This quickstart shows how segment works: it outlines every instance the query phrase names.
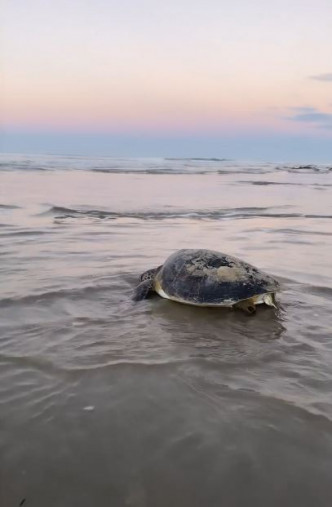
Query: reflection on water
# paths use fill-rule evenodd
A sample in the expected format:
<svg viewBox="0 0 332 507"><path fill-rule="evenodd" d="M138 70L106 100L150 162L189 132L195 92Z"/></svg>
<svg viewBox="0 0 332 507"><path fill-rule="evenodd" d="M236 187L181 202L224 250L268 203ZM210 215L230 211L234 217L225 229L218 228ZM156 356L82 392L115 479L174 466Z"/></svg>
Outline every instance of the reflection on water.
<svg viewBox="0 0 332 507"><path fill-rule="evenodd" d="M110 506L270 506L327 506L332 495L330 476L332 460L332 401L331 250L332 184L330 167L317 166L292 168L213 160L123 160L52 157L14 157L4 160L0 170L0 263L1 287L0 310L0 506L17 506L25 499L26 505L71 507ZM211 248L233 254L278 277L282 285L279 311L261 305L252 319L236 310L189 307L155 297L135 304L130 298L141 272L161 264L174 249L193 247Z"/></svg>

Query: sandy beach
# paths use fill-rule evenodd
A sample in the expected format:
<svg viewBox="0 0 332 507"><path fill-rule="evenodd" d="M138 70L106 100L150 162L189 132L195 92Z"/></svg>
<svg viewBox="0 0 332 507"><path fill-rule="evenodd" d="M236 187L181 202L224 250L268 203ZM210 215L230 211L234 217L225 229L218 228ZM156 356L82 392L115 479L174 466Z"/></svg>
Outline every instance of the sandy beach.
<svg viewBox="0 0 332 507"><path fill-rule="evenodd" d="M225 161L183 160L129 160L10 156L2 155L0 177L1 294L0 307L1 506L19 505L75 507L106 506L264 506L296 505L325 507L332 496L330 469L332 447L331 251L332 187L331 170L326 166L295 167ZM136 304L130 299L141 271L159 265L176 248L213 248L237 256L276 276L282 285L279 311L260 306L254 318L235 311L189 307L156 297Z"/></svg>

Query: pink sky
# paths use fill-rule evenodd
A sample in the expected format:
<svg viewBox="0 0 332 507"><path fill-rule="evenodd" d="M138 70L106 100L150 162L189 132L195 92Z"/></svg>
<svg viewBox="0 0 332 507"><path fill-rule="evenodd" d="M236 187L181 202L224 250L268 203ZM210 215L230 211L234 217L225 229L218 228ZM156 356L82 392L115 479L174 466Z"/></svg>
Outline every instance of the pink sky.
<svg viewBox="0 0 332 507"><path fill-rule="evenodd" d="M258 132L310 136L323 139L332 138L332 66L330 52L332 45L332 3L328 0L281 0L277 2L258 0L235 0L227 6L218 0L208 0L204 3L185 0L171 0L165 4L151 0L97 1L81 0L49 2L32 0L24 4L18 0L13 0L5 6L3 41L4 54L3 63L2 123L5 130L73 132L148 133L188 135L192 134L215 135L226 133L239 134Z"/></svg>

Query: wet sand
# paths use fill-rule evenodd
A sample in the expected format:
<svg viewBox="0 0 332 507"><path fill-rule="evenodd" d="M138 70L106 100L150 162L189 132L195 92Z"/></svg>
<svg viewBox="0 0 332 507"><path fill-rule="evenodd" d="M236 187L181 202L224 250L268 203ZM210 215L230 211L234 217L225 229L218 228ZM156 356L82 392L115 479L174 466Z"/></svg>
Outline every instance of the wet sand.
<svg viewBox="0 0 332 507"><path fill-rule="evenodd" d="M325 507L332 502L332 323L331 319L332 279L331 259L332 173L326 168L297 168L214 161L128 161L14 157L0 169L0 283L0 505L6 506L30 505L35 507L178 506L286 506ZM279 311L260 306L254 318L234 311L188 307L156 297L136 304L130 299L140 272L159 265L176 248L212 248L238 256L277 277L282 285Z"/></svg>

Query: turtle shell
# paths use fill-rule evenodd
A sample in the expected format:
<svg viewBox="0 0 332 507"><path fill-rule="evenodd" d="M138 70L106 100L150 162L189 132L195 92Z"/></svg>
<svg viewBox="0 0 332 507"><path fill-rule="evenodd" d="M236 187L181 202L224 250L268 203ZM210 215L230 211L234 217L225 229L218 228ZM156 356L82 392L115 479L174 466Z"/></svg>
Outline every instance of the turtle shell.
<svg viewBox="0 0 332 507"><path fill-rule="evenodd" d="M267 293L275 293L280 287L276 280L253 266L234 257L216 251L206 250L182 249L171 255L162 266L155 278L155 290L162 296L170 299L195 305L210 306L231 306L237 302Z"/></svg>

